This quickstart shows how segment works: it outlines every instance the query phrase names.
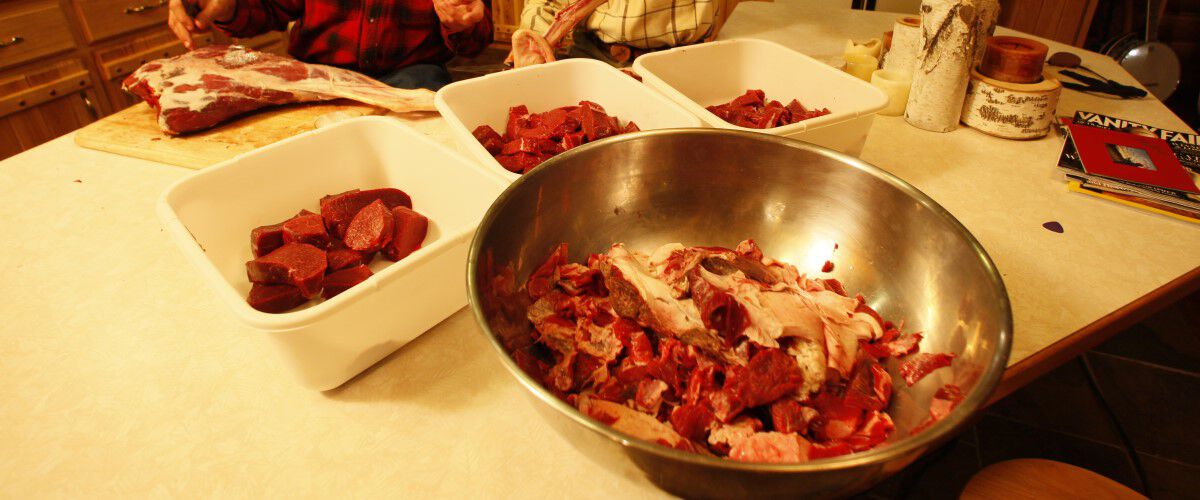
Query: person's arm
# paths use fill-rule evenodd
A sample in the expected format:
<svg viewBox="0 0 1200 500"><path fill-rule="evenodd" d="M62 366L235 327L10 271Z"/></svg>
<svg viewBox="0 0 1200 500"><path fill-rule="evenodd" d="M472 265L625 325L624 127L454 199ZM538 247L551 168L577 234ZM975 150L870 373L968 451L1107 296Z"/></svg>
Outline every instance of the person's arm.
<svg viewBox="0 0 1200 500"><path fill-rule="evenodd" d="M564 6L564 2L553 0L526 0L521 14L520 27L544 35L547 31L554 20L556 15Z"/></svg>
<svg viewBox="0 0 1200 500"><path fill-rule="evenodd" d="M484 8L484 16L473 26L467 30L449 33L445 25L441 26L442 34L449 49L456 55L466 57L473 57L481 53L493 39L494 33L494 28L490 6L491 0L483 0Z"/></svg>
<svg viewBox="0 0 1200 500"><path fill-rule="evenodd" d="M456 55L467 57L478 55L490 42L493 36L493 26L490 7L490 0L433 0L434 9L440 21L441 34L448 48Z"/></svg>
<svg viewBox="0 0 1200 500"><path fill-rule="evenodd" d="M241 38L247 38L271 31L279 31L286 30L289 22L297 19L302 15L304 7L304 0L237 0L233 14L228 20L218 21L214 24L218 29L230 36Z"/></svg>

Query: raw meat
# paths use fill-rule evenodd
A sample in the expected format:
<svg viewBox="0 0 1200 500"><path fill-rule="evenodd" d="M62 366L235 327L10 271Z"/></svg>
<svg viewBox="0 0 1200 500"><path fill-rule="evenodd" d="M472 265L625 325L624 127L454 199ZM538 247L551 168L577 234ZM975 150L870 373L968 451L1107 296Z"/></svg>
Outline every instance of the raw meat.
<svg viewBox="0 0 1200 500"><path fill-rule="evenodd" d="M251 246L252 252L255 257L260 257L267 254L283 245L283 223L279 223L272 225L262 226L255 228L251 231Z"/></svg>
<svg viewBox="0 0 1200 500"><path fill-rule="evenodd" d="M391 211L381 200L377 199L357 212L346 229L344 242L348 248L365 253L372 253L381 249L391 241L393 233L393 223Z"/></svg>
<svg viewBox="0 0 1200 500"><path fill-rule="evenodd" d="M950 366L954 357L952 354L940 353L919 353L905 357L898 370L908 386L912 386L931 372L940 368Z"/></svg>
<svg viewBox="0 0 1200 500"><path fill-rule="evenodd" d="M270 313L280 313L294 308L308 301L297 287L280 284L267 284L253 283L247 301L251 307L260 311Z"/></svg>
<svg viewBox="0 0 1200 500"><path fill-rule="evenodd" d="M160 129L173 135L204 130L235 117L264 107L292 103L349 99L397 112L434 111L432 92L423 89L415 90L397 89L355 72L330 66L304 63L291 58L256 51L240 46L224 46L217 45L197 49L176 57L152 61L143 65L123 81L123 88L141 98L157 111Z"/></svg>
<svg viewBox="0 0 1200 500"><path fill-rule="evenodd" d="M364 281L372 275L372 271L364 265L360 265L330 273L325 278L322 298L329 299Z"/></svg>
<svg viewBox="0 0 1200 500"><path fill-rule="evenodd" d="M739 126L758 129L772 128L830 114L828 108L816 109L809 109L803 106L799 101L794 99L786 106L778 101L766 101L764 91L753 89L727 103L707 107L706 109L726 122ZM831 272L833 266L828 262L823 272Z"/></svg>
<svg viewBox="0 0 1200 500"><path fill-rule="evenodd" d="M327 270L331 272L355 266L368 264L373 256L373 254L360 252L347 248L342 240L334 240L327 250Z"/></svg>
<svg viewBox="0 0 1200 500"><path fill-rule="evenodd" d="M252 283L273 284L285 284L297 287L305 297L313 297L319 293L327 265L324 251L314 246L302 243L288 243L262 257L246 262L248 278Z"/></svg>
<svg viewBox="0 0 1200 500"><path fill-rule="evenodd" d="M520 367L560 398L576 406L581 412L631 436L675 448L755 462L797 462L860 452L883 444L896 430L887 410L893 401L893 376L882 363L915 350L921 335L906 333L871 309L861 296L850 297L835 279L808 279L792 266L766 257L751 239L732 249L665 244L647 256L616 243L604 253L590 255L584 263L570 262L567 244L557 245L543 263L532 270L522 290L516 288L512 273L497 275L493 290L503 307L522 310L528 323L505 334L505 344ZM946 388L935 397L930 419L944 418L961 399L961 392ZM900 374L937 368L951 355L932 355L926 362L901 361Z"/></svg>
<svg viewBox="0 0 1200 500"><path fill-rule="evenodd" d="M399 260L421 246L426 236L428 219L411 209L411 198L399 189L381 188L369 190L354 189L320 197L321 215L303 209L294 217L278 224L255 228L251 232L251 248L256 258L246 263L248 279L253 283L247 302L254 308L264 312L279 313L292 309L319 295L327 300L360 283L373 274L367 266L380 249L391 261Z"/></svg>
<svg viewBox="0 0 1200 500"><path fill-rule="evenodd" d="M322 216L317 214L304 210L298 215L282 224L282 237L283 243L306 243L324 249L329 245L330 239L323 222Z"/></svg>
<svg viewBox="0 0 1200 500"><path fill-rule="evenodd" d="M503 136L489 125L481 125L473 131L473 135L504 168L515 173L526 173L550 157L585 143L615 135L640 131L639 127L632 121L621 127L616 117L611 116L598 104L588 101L581 101L579 105L556 108L543 113L530 113L525 105L520 105L510 108Z"/></svg>
<svg viewBox="0 0 1200 500"><path fill-rule="evenodd" d="M398 206L391 211L394 225L394 234L390 244L384 246L382 252L385 258L394 261L398 261L406 257L421 247L427 235L428 227L428 219L422 215L406 207Z"/></svg>
<svg viewBox="0 0 1200 500"><path fill-rule="evenodd" d="M389 209L399 206L412 207L411 198L401 190L393 188L382 188L367 191L353 190L338 194L323 197L320 202L320 210L326 226L329 231L334 238L344 238L348 227L355 216L365 207L378 199Z"/></svg>

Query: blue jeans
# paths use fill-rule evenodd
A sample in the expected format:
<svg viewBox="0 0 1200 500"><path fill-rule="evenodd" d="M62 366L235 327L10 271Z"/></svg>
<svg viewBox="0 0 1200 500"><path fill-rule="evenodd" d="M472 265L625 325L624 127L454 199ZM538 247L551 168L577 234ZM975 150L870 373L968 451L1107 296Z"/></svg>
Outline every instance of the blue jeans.
<svg viewBox="0 0 1200 500"><path fill-rule="evenodd" d="M407 89L425 88L436 91L451 82L452 78L445 66L436 64L414 64L380 76L378 80L393 87Z"/></svg>

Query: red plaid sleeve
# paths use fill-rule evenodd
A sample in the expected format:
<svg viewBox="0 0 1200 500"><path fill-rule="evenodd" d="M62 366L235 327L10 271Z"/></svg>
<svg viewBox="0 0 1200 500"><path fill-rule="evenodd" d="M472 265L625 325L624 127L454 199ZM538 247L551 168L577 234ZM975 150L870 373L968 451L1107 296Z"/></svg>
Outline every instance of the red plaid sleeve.
<svg viewBox="0 0 1200 500"><path fill-rule="evenodd" d="M457 33L448 33L445 27L441 26L441 33L449 49L456 55L466 57L472 57L481 53L490 42L493 36L493 25L491 7L491 0L483 0L485 10L483 19L471 28Z"/></svg>
<svg viewBox="0 0 1200 500"><path fill-rule="evenodd" d="M270 31L281 31L287 29L288 23L300 17L304 9L304 0L236 0L234 16L228 21L214 24L222 31L230 36L242 38L251 37Z"/></svg>

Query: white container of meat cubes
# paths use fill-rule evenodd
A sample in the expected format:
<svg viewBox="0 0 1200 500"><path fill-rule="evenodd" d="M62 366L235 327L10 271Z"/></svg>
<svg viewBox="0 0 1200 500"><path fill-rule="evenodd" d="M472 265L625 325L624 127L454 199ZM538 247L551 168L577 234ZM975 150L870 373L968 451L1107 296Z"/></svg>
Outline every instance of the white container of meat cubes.
<svg viewBox="0 0 1200 500"><path fill-rule="evenodd" d="M866 82L808 56L774 42L750 39L739 39L686 46L642 55L635 60L633 68L646 84L661 92L700 118L709 126L779 135L805 141L853 155L860 154L876 113L887 105L888 99L883 92ZM727 103L751 89L764 90L767 100L776 100L786 105L794 98L809 109L828 108L830 114L770 129L753 129L730 124L707 110L707 106Z"/></svg>
<svg viewBox="0 0 1200 500"><path fill-rule="evenodd" d="M630 121L635 122L641 130L672 128L694 128L703 126L702 122L694 115L637 80L602 62L589 59L569 59L487 75L450 84L437 91L434 104L449 124L462 150L495 172L511 180L517 179L521 175L506 170L471 134L479 125L489 125L503 134L510 107L525 105L531 113L541 113L559 107L576 105L585 100L600 104L609 115L616 117L622 125Z"/></svg>
<svg viewBox="0 0 1200 500"><path fill-rule="evenodd" d="M156 208L165 227L212 288L242 323L265 334L302 385L319 391L335 388L462 308L467 303L463 271L470 239L484 213L508 182L391 118L367 117L347 121L290 138L199 171L174 184L161 197ZM245 300L250 288L245 263L253 258L249 234L254 227L278 223L305 209L317 212L319 197L349 190L397 187L411 196L414 210L429 218L429 230L421 248L396 263L377 257L370 264L373 276L328 300L317 299L285 313L271 314L252 309Z"/></svg>

